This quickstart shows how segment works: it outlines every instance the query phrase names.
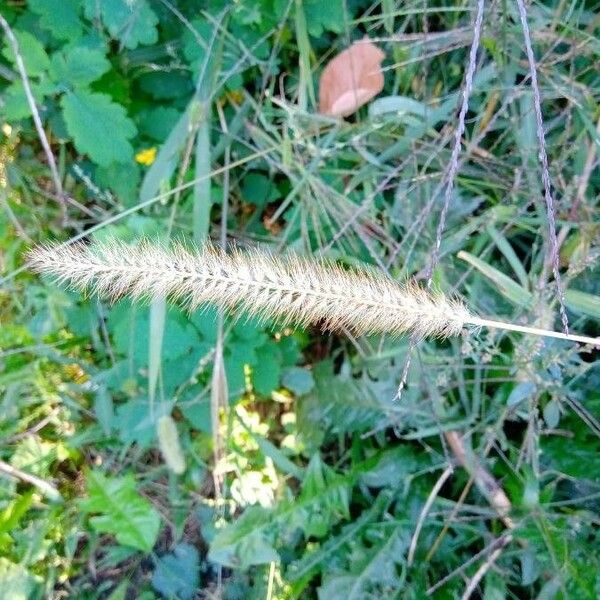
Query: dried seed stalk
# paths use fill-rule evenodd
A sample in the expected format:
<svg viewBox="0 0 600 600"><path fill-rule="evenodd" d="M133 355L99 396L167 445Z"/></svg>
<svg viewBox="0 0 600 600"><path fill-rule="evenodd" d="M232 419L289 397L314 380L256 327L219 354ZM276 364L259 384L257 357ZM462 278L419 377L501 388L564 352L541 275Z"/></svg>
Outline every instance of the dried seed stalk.
<svg viewBox="0 0 600 600"><path fill-rule="evenodd" d="M68 283L77 289L86 289L112 300L125 296L136 298L166 297L183 303L191 310L206 304L213 304L234 312L281 320L285 323L300 325L317 324L328 330L348 330L359 335L385 332L397 335L409 332L420 337L458 335L465 325L497 328L553 337L598 345L600 340L588 337L549 331L480 318L471 314L461 302L424 289L413 283L398 283L384 274L364 269L345 270L338 265L293 255L278 257L257 251L227 253L208 244L195 251L178 244L168 247L144 241L136 245L112 241L103 243L41 246L30 252L30 264L34 270L52 275L61 283Z"/></svg>

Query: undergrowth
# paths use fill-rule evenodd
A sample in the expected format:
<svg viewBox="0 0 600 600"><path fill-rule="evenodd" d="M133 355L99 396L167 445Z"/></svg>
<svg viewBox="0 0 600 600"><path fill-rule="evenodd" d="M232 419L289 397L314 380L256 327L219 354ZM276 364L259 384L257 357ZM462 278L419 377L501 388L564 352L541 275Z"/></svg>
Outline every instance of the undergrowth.
<svg viewBox="0 0 600 600"><path fill-rule="evenodd" d="M301 329L168 305L159 297L145 304L110 303L63 289L33 274L25 263L29 248L50 241L204 240L324 257L344 268L371 265L397 279L431 283L481 315L560 331L562 291L569 328L591 337L600 334L598 178L600 22L595 2L540 2L523 5L531 36L549 171L544 182L530 63L517 1L486 1L463 134L455 144L477 6L473 4L346 0L272 0L200 3L182 0L33 0L2 3L0 186L0 598L229 598L486 598L592 599L600 596L598 521L600 517L600 373L597 353L572 343L492 330L444 341L325 333L318 326ZM365 34L384 51L385 88L379 97L345 120L318 115L318 76L329 59Z"/></svg>

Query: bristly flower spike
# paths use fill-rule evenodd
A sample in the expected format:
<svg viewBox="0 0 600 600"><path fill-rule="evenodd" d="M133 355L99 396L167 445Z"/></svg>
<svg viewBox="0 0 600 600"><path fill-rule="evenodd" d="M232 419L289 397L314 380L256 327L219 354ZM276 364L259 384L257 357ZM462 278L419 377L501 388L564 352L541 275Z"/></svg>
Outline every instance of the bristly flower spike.
<svg viewBox="0 0 600 600"><path fill-rule="evenodd" d="M114 240L102 243L40 246L29 253L30 265L35 271L52 275L58 282L114 300L127 295L135 299L164 297L183 302L190 311L207 304L213 304L236 314L254 315L263 318L275 318L287 324L301 325L319 324L326 330L348 330L357 335L382 333L399 334L408 333L420 337L458 335L466 325L495 328L551 337L600 346L600 339L539 329L480 318L471 314L461 302L424 289L413 283L398 283L384 274L365 269L344 269L338 265L290 254L278 257L255 250L244 252L235 250L229 254L208 244L194 251L178 243L169 247L144 241L134 245Z"/></svg>

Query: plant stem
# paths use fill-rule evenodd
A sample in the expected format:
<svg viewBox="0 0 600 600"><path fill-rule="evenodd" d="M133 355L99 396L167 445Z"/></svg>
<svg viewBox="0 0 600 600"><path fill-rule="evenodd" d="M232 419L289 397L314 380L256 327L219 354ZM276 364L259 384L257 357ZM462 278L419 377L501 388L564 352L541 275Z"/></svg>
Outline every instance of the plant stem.
<svg viewBox="0 0 600 600"><path fill-rule="evenodd" d="M574 334L569 334L533 327L514 324L505 322L486 319L475 317L470 317L466 323L472 325L479 327L493 328L530 334L539 336L556 338L585 344L589 344L600 347L600 338L596 338Z"/></svg>
<svg viewBox="0 0 600 600"><path fill-rule="evenodd" d="M45 133L39 112L30 86L29 79L22 56L20 52L19 44L13 32L5 18L0 13L0 25L4 31L14 54L16 66L21 78L25 95L30 108L35 126L43 149L48 161L58 200L59 200L64 219L66 215L66 206L62 184L54 156L51 149L50 144Z"/></svg>

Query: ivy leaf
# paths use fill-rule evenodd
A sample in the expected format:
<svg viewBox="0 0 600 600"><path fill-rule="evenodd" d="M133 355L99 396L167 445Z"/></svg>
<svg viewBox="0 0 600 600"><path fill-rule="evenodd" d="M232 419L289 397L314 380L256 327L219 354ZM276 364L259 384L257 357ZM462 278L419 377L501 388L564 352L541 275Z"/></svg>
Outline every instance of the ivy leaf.
<svg viewBox="0 0 600 600"><path fill-rule="evenodd" d="M89 520L96 532L113 534L119 543L136 548L144 552L150 552L155 544L160 528L160 516L150 502L140 496L136 489L136 484L132 474L117 478L108 477L98 471L89 471L86 480L89 498L81 502L80 506L86 513L100 513Z"/></svg>
<svg viewBox="0 0 600 600"><path fill-rule="evenodd" d="M80 37L83 33L83 25L79 17L79 4L78 0L29 0L28 5L35 14L39 15L41 27L51 32L54 37L59 40L72 40Z"/></svg>
<svg viewBox="0 0 600 600"><path fill-rule="evenodd" d="M46 52L42 43L30 33L25 31L15 31L14 33L18 43L20 52L27 72L30 77L34 77L39 75L46 71L50 66L50 60ZM12 63L14 63L14 54L11 47L7 45L2 52L3 56Z"/></svg>
<svg viewBox="0 0 600 600"><path fill-rule="evenodd" d="M73 137L75 146L79 152L88 154L93 161L102 166L107 166L114 162L126 162L132 159L133 149L129 141L136 133L135 125L126 115L126 111L122 106L114 103L108 95L81 90L77 90L66 93L61 100L63 115L69 134Z"/></svg>
<svg viewBox="0 0 600 600"><path fill-rule="evenodd" d="M84 6L84 15L91 20L100 18L112 38L119 40L122 46L129 49L133 49L140 45L146 45L156 43L158 39L157 25L158 19L146 0L136 0L132 2L128 0L104 0L100 2L93 0L86 0Z"/></svg>
<svg viewBox="0 0 600 600"><path fill-rule="evenodd" d="M80 46L73 46L53 54L51 61L51 75L55 80L75 86L81 86L88 85L99 78L110 69L111 65L102 52L92 49Z"/></svg>

